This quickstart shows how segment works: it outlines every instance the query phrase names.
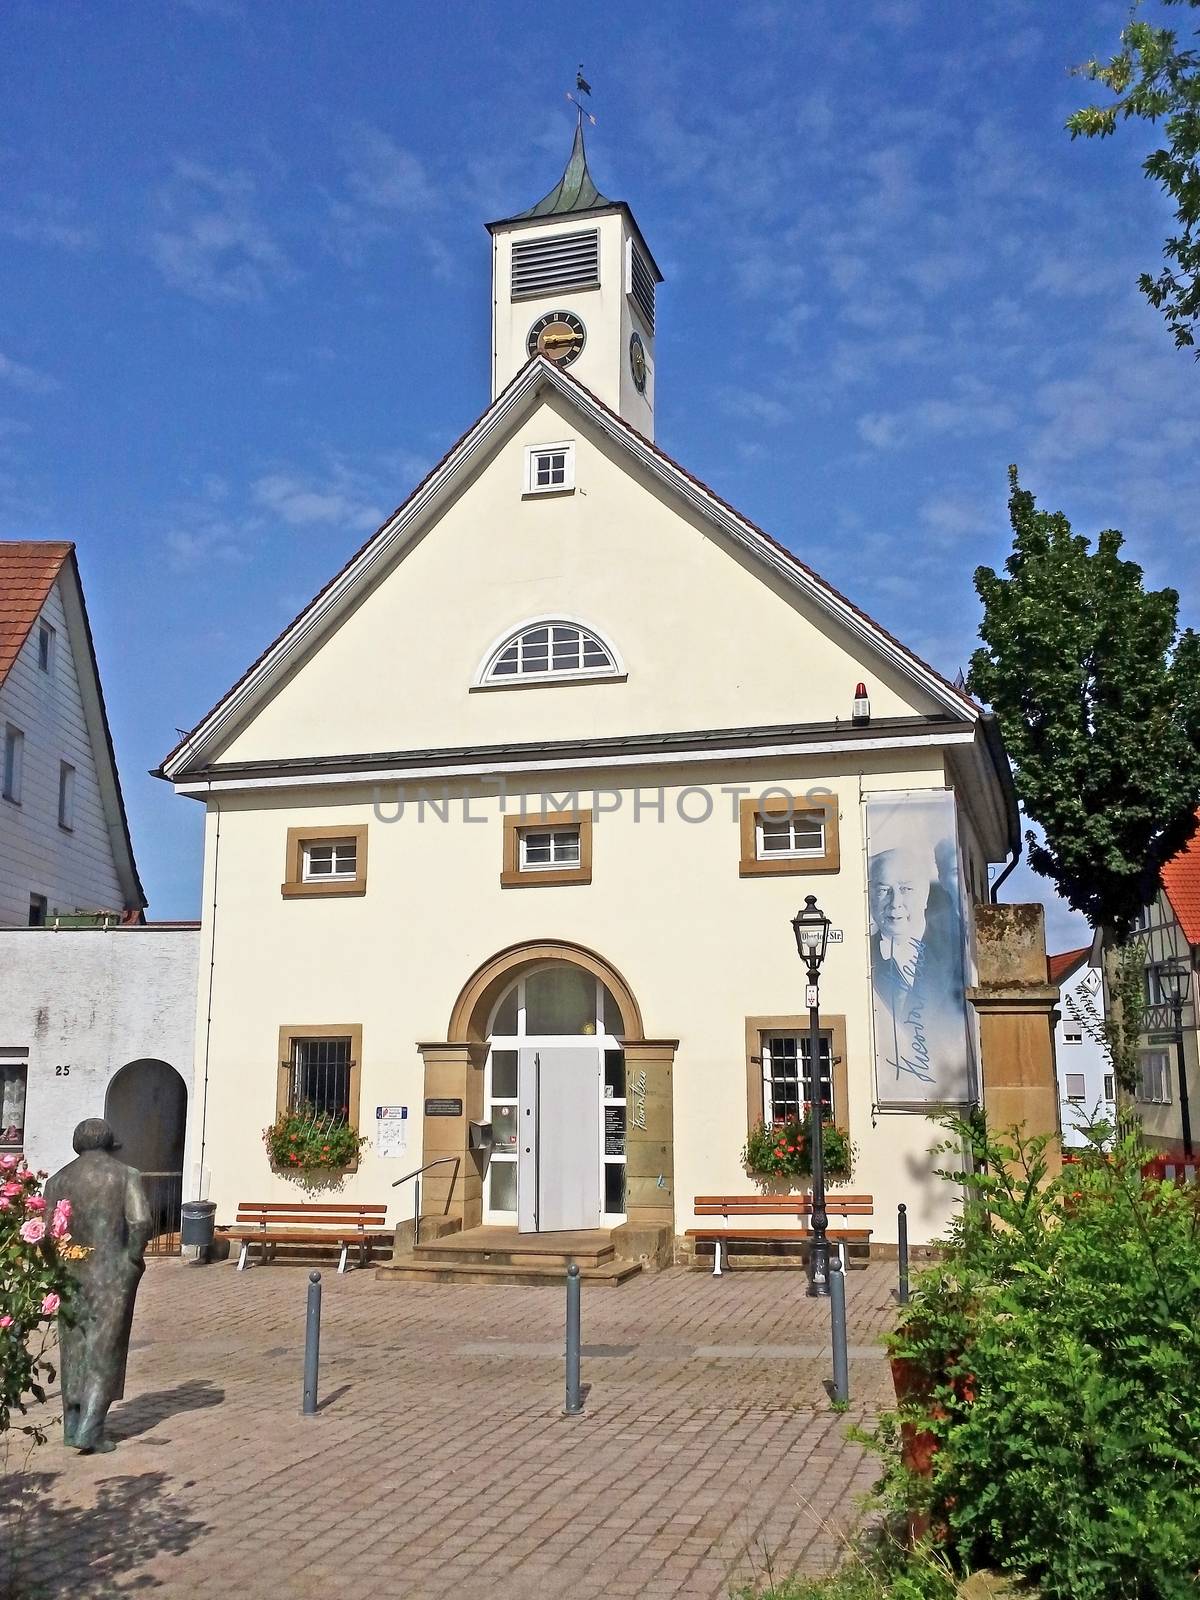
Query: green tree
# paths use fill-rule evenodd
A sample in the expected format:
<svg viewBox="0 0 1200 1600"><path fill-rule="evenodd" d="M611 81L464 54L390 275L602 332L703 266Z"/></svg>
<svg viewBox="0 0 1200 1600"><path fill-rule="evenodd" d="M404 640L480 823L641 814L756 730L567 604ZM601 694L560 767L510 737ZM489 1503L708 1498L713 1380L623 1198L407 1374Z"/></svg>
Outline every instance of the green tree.
<svg viewBox="0 0 1200 1600"><path fill-rule="evenodd" d="M1140 0L1134 0L1134 14L1120 36L1121 50L1108 61L1091 60L1078 70L1113 93L1113 101L1080 109L1065 124L1073 137L1105 137L1115 132L1118 121L1136 117L1156 124L1162 119L1165 144L1151 153L1143 164L1147 175L1157 180L1174 203L1179 233L1167 239L1163 251L1167 263L1157 276L1142 273L1138 284L1151 303L1162 311L1179 347L1195 345L1200 315L1200 50L1181 49L1175 31L1139 19ZM1162 0L1163 5L1200 7L1200 0Z"/></svg>
<svg viewBox="0 0 1200 1600"><path fill-rule="evenodd" d="M1026 834L1030 864L1053 882L1067 902L1101 932L1114 1066L1127 1088L1131 1083L1139 1017L1128 1015L1131 997L1121 953L1135 918L1159 889L1161 868L1193 835L1200 796L1200 635L1177 627L1178 595L1173 589L1146 590L1140 566L1120 556L1124 538L1116 529L1101 532L1094 550L1061 513L1041 512L1011 466L1009 507L1015 542L1002 574L980 566L974 582L984 609L980 647L972 657L968 685L995 710L1012 760L1022 810L1044 835Z"/></svg>

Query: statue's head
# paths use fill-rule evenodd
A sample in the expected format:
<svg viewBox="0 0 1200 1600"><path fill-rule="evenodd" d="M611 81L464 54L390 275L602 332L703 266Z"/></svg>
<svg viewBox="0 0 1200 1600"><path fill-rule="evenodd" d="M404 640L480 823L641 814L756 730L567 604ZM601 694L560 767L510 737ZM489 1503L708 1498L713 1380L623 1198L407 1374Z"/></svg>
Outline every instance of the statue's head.
<svg viewBox="0 0 1200 1600"><path fill-rule="evenodd" d="M72 1141L75 1152L79 1154L94 1150L110 1151L117 1147L114 1133L109 1123L104 1118L89 1118L80 1122L75 1128Z"/></svg>

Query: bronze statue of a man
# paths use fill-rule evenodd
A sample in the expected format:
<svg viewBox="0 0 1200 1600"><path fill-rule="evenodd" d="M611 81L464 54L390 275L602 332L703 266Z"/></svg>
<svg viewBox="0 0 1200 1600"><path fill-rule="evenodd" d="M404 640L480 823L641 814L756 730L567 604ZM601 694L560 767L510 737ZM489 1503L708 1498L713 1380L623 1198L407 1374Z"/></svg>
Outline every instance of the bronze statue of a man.
<svg viewBox="0 0 1200 1600"><path fill-rule="evenodd" d="M59 1326L65 1443L85 1452L107 1452L116 1447L104 1434L108 1408L122 1396L136 1291L144 1269L144 1252L152 1230L152 1220L139 1172L116 1159L114 1133L105 1119L92 1118L82 1121L73 1132L73 1147L78 1157L48 1180L44 1192L48 1208L65 1198L71 1205L70 1240L61 1253L78 1287L70 1317Z"/></svg>

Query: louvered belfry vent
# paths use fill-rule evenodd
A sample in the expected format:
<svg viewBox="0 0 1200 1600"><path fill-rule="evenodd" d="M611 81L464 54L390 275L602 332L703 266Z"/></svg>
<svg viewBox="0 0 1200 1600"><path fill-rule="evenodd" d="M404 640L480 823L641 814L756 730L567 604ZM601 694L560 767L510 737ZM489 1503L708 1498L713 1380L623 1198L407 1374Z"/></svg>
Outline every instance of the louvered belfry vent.
<svg viewBox="0 0 1200 1600"><path fill-rule="evenodd" d="M653 332L655 320L655 282L654 277L644 257L636 245L630 241L630 293L641 311L649 331Z"/></svg>
<svg viewBox="0 0 1200 1600"><path fill-rule="evenodd" d="M556 293L563 290L595 287L599 285L599 230L592 229L564 235L560 234L522 242L514 241L512 248L511 290L513 299Z"/></svg>

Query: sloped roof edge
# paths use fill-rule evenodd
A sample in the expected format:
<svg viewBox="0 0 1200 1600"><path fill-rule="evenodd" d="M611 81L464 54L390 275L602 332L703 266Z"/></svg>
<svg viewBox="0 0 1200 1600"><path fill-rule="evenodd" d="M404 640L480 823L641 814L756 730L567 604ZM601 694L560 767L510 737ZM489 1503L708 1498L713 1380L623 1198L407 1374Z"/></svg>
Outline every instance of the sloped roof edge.
<svg viewBox="0 0 1200 1600"><path fill-rule="evenodd" d="M747 551L758 557L950 710L977 722L984 714L976 701L958 689L774 538L739 513L711 489L639 433L573 377L537 353L408 496L182 740L166 756L152 775L172 780L184 772L235 717L240 717L297 654L308 647L315 632L412 537L493 436L547 385L633 454L649 472L672 488Z"/></svg>

